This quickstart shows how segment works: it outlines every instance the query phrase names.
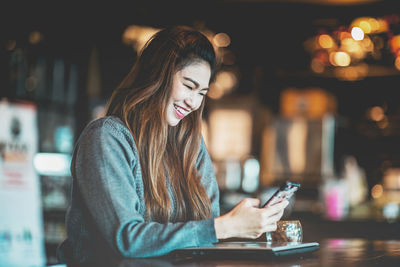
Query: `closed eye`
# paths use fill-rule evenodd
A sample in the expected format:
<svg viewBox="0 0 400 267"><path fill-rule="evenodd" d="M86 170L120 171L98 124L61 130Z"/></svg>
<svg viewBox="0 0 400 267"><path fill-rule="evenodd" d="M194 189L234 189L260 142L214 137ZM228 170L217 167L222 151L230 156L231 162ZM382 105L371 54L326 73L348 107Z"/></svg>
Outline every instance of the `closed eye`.
<svg viewBox="0 0 400 267"><path fill-rule="evenodd" d="M185 84L184 87L185 85L188 89L193 90L193 87L190 86Z"/></svg>
<svg viewBox="0 0 400 267"><path fill-rule="evenodd" d="M184 77L185 80L191 82L189 83L193 83L194 87L192 87L192 86L185 83L182 84L190 90L193 90L199 88L199 83L195 81L190 78L186 77ZM200 90L199 93L201 96L205 96L207 93L209 89L210 88L204 88Z"/></svg>

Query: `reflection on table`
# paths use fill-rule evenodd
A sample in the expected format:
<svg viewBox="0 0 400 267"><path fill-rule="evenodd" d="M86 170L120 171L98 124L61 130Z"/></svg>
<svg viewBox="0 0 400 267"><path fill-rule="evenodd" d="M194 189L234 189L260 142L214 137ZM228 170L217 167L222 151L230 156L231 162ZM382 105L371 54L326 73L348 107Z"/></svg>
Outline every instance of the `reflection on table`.
<svg viewBox="0 0 400 267"><path fill-rule="evenodd" d="M400 260L400 241L394 240L383 240L351 239L325 239L320 242L321 247L320 250L310 253L293 256L271 256L269 257L232 259L224 257L205 258L199 257L195 258L177 259L162 258L142 259L128 259L112 263L110 266L127 267L132 266L151 267L188 266L192 267L197 266L289 266L383 266L399 266Z"/></svg>

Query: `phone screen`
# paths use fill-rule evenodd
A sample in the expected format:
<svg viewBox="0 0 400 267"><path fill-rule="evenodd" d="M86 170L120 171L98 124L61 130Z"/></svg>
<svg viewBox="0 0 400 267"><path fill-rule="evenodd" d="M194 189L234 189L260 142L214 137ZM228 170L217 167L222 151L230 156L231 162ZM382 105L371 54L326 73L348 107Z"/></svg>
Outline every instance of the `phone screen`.
<svg viewBox="0 0 400 267"><path fill-rule="evenodd" d="M287 182L279 188L273 195L270 199L266 201L266 203L261 207L269 206L279 202L285 199L289 200L295 192L299 189L300 185L300 184L292 182Z"/></svg>

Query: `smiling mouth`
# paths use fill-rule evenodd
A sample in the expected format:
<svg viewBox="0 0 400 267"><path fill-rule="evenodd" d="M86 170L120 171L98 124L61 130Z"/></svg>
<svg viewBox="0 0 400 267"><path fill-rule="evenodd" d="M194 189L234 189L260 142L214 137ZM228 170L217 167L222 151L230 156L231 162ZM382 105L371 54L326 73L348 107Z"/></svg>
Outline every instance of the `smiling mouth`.
<svg viewBox="0 0 400 267"><path fill-rule="evenodd" d="M174 108L175 114L176 114L178 118L182 119L188 114L188 110L187 110L184 108L174 104Z"/></svg>

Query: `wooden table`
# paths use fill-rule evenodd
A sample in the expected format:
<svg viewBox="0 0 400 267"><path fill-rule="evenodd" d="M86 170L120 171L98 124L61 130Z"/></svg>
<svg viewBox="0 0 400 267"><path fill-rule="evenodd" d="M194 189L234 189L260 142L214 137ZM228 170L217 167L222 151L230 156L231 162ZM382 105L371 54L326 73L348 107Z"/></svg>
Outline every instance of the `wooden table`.
<svg viewBox="0 0 400 267"><path fill-rule="evenodd" d="M249 259L245 258L241 259L217 258L209 259L205 258L183 259L174 260L164 259L132 259L119 261L111 265L121 267L135 266L146 267L160 267L183 266L191 267L200 266L239 266L243 267L250 266L330 266L334 267L357 266L400 266L400 240L378 240L356 239L325 239L320 241L321 249L305 255L289 257L285 256Z"/></svg>

